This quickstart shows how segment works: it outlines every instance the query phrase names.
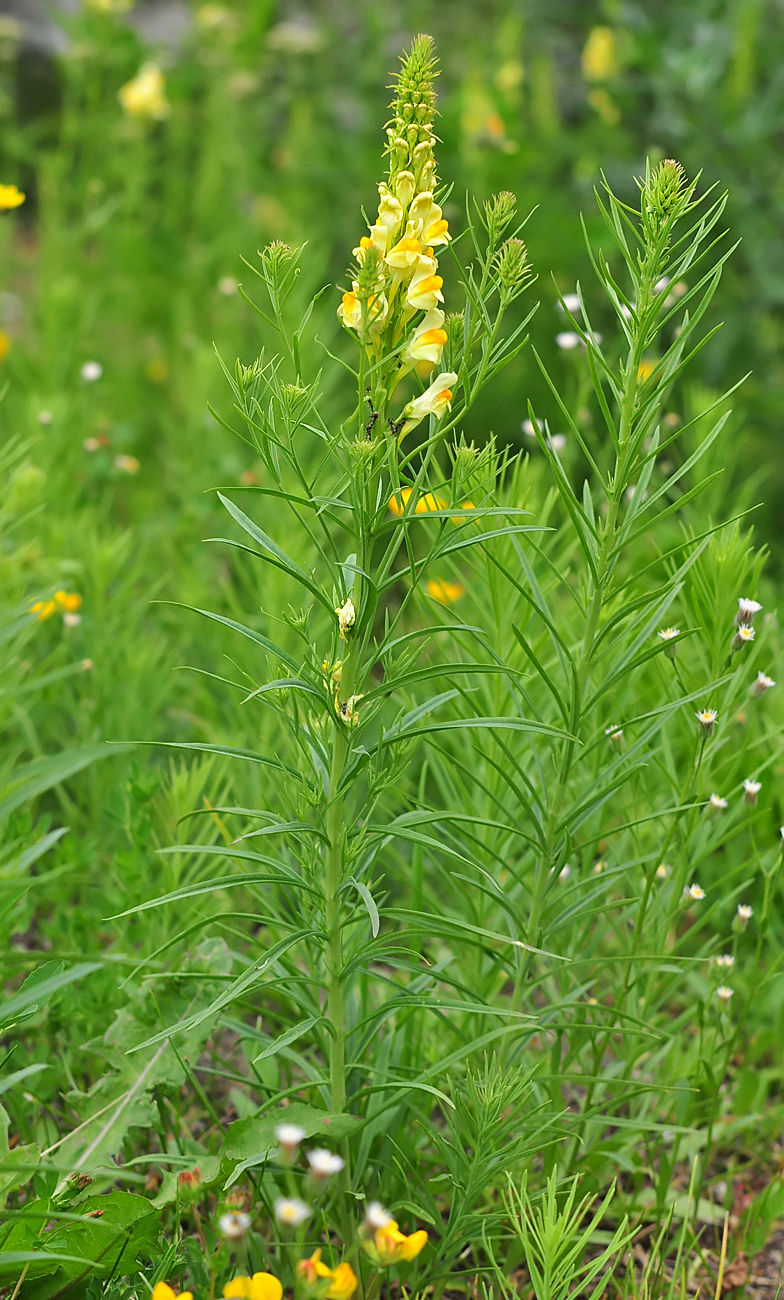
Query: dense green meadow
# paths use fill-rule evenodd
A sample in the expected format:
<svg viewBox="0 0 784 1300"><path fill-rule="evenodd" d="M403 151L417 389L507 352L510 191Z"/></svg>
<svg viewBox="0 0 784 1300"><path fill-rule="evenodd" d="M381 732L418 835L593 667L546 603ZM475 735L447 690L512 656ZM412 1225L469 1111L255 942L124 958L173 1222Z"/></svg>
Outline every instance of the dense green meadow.
<svg viewBox="0 0 784 1300"><path fill-rule="evenodd" d="M783 800L779 415L784 397L784 193L781 180L782 14L765 0L719 3L316 3L288 13L263 0L197 6L176 45L145 41L129 3L95 0L60 21L68 44L51 60L24 47L14 21L0 16L0 726L0 927L4 976L0 1087L0 1288L13 1300L114 1296L326 1300L433 1294L653 1297L742 1291L751 1270L778 1284L761 1253L784 1215Z"/></svg>

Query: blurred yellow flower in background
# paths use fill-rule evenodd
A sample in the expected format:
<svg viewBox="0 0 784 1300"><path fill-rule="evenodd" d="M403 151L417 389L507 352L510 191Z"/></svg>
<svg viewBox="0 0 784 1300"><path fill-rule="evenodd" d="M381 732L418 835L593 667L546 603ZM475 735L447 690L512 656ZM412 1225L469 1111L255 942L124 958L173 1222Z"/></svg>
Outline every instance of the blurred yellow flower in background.
<svg viewBox="0 0 784 1300"><path fill-rule="evenodd" d="M124 13L130 10L135 0L86 0L86 7L91 10L103 13Z"/></svg>
<svg viewBox="0 0 784 1300"><path fill-rule="evenodd" d="M26 195L18 189L16 185L10 184L0 184L0 211L7 211L19 207L25 200Z"/></svg>
<svg viewBox="0 0 784 1300"><path fill-rule="evenodd" d="M148 365L146 371L147 377L154 383L164 383L168 376L168 367L164 361L160 359L154 359Z"/></svg>
<svg viewBox="0 0 784 1300"><path fill-rule="evenodd" d="M441 579L429 579L426 584L427 595L443 604L453 604L465 594L465 588L462 584Z"/></svg>
<svg viewBox="0 0 784 1300"><path fill-rule="evenodd" d="M582 52L581 58L583 75L587 81L605 80L617 74L619 65L616 36L612 29L606 26L596 26L591 31Z"/></svg>
<svg viewBox="0 0 784 1300"><path fill-rule="evenodd" d="M9 335L3 331L0 331L0 362L5 360L11 348L11 339Z"/></svg>
<svg viewBox="0 0 784 1300"><path fill-rule="evenodd" d="M160 120L166 117L171 109L165 94L165 77L160 68L154 63L146 63L140 69L136 77L122 86L119 92L119 98L123 108L131 116L156 120Z"/></svg>

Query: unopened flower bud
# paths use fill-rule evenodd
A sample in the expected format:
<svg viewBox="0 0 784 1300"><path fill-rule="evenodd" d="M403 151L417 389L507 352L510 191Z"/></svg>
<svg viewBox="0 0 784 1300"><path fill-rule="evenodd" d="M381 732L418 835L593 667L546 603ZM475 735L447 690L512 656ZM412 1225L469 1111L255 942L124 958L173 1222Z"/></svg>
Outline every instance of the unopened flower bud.
<svg viewBox="0 0 784 1300"><path fill-rule="evenodd" d="M755 698L761 698L764 693L776 685L775 680L760 670L748 693Z"/></svg>
<svg viewBox="0 0 784 1300"><path fill-rule="evenodd" d="M504 302L510 302L522 292L530 282L532 275L525 243L517 237L506 240L497 254L496 269L501 288L501 295Z"/></svg>
<svg viewBox="0 0 784 1300"><path fill-rule="evenodd" d="M735 620L737 626L748 625L752 624L755 614L759 612L763 607L759 602L746 598L738 598L738 609Z"/></svg>
<svg viewBox="0 0 784 1300"><path fill-rule="evenodd" d="M761 788L761 783L747 778L744 782L744 801L751 806L756 806L757 802L758 794Z"/></svg>

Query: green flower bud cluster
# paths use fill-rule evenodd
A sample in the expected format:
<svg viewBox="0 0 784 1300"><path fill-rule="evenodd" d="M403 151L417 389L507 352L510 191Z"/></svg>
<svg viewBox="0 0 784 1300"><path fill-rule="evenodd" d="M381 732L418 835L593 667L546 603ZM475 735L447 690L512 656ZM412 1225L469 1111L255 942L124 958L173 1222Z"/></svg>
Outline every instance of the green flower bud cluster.
<svg viewBox="0 0 784 1300"><path fill-rule="evenodd" d="M438 75L433 38L428 35L420 35L415 38L409 51L401 57L401 69L395 79L395 96L390 106L394 115L386 125L387 145L386 150L390 159L389 173L390 187L400 172L411 173L414 192L433 189L436 182L433 152L437 141L433 133L435 106L434 78Z"/></svg>

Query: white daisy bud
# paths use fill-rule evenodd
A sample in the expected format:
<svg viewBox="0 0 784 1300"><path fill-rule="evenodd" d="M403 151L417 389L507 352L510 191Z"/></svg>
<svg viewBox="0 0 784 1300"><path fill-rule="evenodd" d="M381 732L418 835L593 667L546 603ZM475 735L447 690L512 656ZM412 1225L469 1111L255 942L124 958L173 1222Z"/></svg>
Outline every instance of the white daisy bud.
<svg viewBox="0 0 784 1300"><path fill-rule="evenodd" d="M614 748L619 749L623 748L624 738L624 734L621 727L614 725L605 728L605 734L609 739Z"/></svg>
<svg viewBox="0 0 784 1300"><path fill-rule="evenodd" d="M758 794L761 788L761 783L747 778L744 782L744 801L754 807L757 803Z"/></svg>
<svg viewBox="0 0 784 1300"><path fill-rule="evenodd" d="M754 617L763 607L759 602L746 598L738 598L738 610L735 621L737 626L748 625L752 623Z"/></svg>
<svg viewBox="0 0 784 1300"><path fill-rule="evenodd" d="M755 698L760 698L768 690L775 686L777 682L760 670L755 681L752 685L749 693Z"/></svg>

